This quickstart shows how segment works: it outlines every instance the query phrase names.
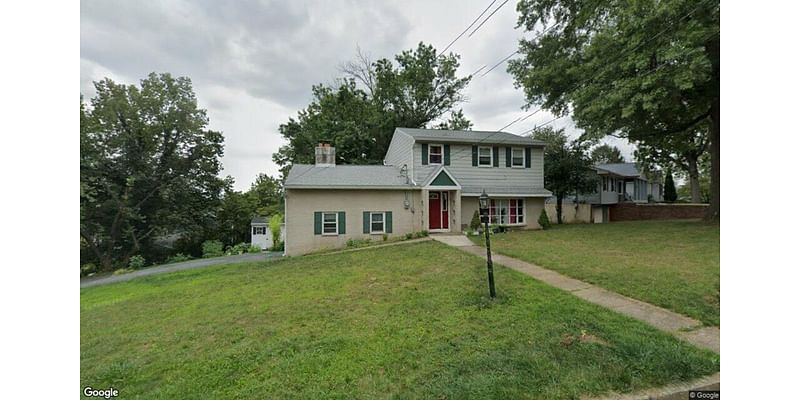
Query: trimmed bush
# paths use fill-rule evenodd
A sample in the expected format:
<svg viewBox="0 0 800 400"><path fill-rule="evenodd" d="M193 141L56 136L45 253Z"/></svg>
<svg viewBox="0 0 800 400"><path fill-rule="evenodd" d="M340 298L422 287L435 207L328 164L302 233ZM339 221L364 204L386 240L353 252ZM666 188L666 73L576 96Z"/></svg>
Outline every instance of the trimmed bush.
<svg viewBox="0 0 800 400"><path fill-rule="evenodd" d="M202 243L202 253L203 258L217 257L224 255L223 246L222 242L218 240L207 240Z"/></svg>
<svg viewBox="0 0 800 400"><path fill-rule="evenodd" d="M545 209L542 209L539 217L538 220L539 225L545 230L550 228L551 224L546 212Z"/></svg>
<svg viewBox="0 0 800 400"><path fill-rule="evenodd" d="M140 255L134 255L129 259L128 266L131 269L139 269L145 266L145 258Z"/></svg>
<svg viewBox="0 0 800 400"><path fill-rule="evenodd" d="M242 242L237 244L233 246L229 246L226 250L226 255L240 255L249 252L250 245L246 243Z"/></svg>
<svg viewBox="0 0 800 400"><path fill-rule="evenodd" d="M477 231L480 227L481 225L479 212L480 211L476 210L475 211L470 222L470 229L473 231Z"/></svg>

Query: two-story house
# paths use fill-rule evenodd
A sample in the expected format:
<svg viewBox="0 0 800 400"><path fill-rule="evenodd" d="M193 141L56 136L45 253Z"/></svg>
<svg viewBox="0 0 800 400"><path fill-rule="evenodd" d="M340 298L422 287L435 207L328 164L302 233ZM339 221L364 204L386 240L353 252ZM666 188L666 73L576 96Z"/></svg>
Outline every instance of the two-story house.
<svg viewBox="0 0 800 400"><path fill-rule="evenodd" d="M543 142L503 132L434 130L426 129L396 128L382 165L335 165L335 147L321 143L315 150L315 165L294 164L285 181L285 215L286 231L285 251L287 255L298 255L321 249L344 247L349 239L382 239L382 235L395 236L425 230L432 232L460 232L467 227L478 206L478 198L484 189L491 198L490 215L491 223L527 229L540 229L537 219L544 206L544 200L552 194L543 187Z"/></svg>

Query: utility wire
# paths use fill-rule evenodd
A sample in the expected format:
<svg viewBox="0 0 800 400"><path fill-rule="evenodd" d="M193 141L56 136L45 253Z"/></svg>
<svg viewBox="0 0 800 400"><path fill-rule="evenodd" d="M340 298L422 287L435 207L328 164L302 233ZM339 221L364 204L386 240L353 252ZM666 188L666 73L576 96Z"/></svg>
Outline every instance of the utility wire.
<svg viewBox="0 0 800 400"><path fill-rule="evenodd" d="M486 75L493 70L516 54L518 54L519 50L515 50L515 51L507 56L488 70L481 75L481 77L485 76Z"/></svg>
<svg viewBox="0 0 800 400"><path fill-rule="evenodd" d="M479 16L475 18L471 24L445 47L445 49L441 51L441 54L443 54L473 26L491 7L497 0L493 0L480 14Z"/></svg>
<svg viewBox="0 0 800 400"><path fill-rule="evenodd" d="M502 4L495 9L483 22L470 33L468 37L472 37L492 16L510 0L505 0Z"/></svg>

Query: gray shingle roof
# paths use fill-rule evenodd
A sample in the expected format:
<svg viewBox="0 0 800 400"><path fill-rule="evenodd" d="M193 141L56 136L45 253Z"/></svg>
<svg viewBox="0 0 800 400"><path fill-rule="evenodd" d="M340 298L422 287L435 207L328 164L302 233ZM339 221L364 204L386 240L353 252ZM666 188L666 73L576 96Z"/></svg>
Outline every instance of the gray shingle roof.
<svg viewBox="0 0 800 400"><path fill-rule="evenodd" d="M267 224L268 222L266 217L256 216L252 218L251 223L252 224Z"/></svg>
<svg viewBox="0 0 800 400"><path fill-rule="evenodd" d="M401 176L400 169L393 166L373 165L339 165L328 167L318 167L306 164L294 164L291 169L285 183L285 188L303 188L307 187L322 188L360 188L379 189L410 188L412 184L408 183L406 178Z"/></svg>
<svg viewBox="0 0 800 400"><path fill-rule="evenodd" d="M491 131L462 131L431 129L401 128L396 128L396 131L402 132L412 137L418 141L449 142L466 143L505 144L544 146L544 142L521 136L505 132Z"/></svg>
<svg viewBox="0 0 800 400"><path fill-rule="evenodd" d="M611 164L599 164L595 165L595 168L617 175L624 177L637 177L641 175L641 174L636 163L615 163Z"/></svg>
<svg viewBox="0 0 800 400"><path fill-rule="evenodd" d="M551 191L541 188L506 186L498 186L494 185L488 188L476 186L468 186L462 185L462 195L469 196L473 196L481 193L485 188L489 196L516 195L538 197L548 197L553 195Z"/></svg>

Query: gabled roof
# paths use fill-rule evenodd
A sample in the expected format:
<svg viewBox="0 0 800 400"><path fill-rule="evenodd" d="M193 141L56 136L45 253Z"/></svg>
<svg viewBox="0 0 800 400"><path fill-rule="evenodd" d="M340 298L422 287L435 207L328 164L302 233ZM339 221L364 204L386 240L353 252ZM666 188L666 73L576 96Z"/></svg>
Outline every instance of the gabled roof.
<svg viewBox="0 0 800 400"><path fill-rule="evenodd" d="M455 178L445 167L440 165L424 180L421 186L425 187L430 186L434 186L451 187L459 189L462 188L460 184Z"/></svg>
<svg viewBox="0 0 800 400"><path fill-rule="evenodd" d="M252 218L251 223L252 224L267 224L268 222L267 218L266 217L256 216Z"/></svg>
<svg viewBox="0 0 800 400"><path fill-rule="evenodd" d="M473 131L405 128L396 128L394 132L400 132L409 135L417 141L430 142L453 143L451 142L462 143L506 144L536 146L545 146L544 142L530 138L499 131Z"/></svg>
<svg viewBox="0 0 800 400"><path fill-rule="evenodd" d="M394 189L411 188L410 180L401 175L400 169L393 166L373 165L351 165L319 166L304 164L295 164L291 168L285 183L287 189L317 188L342 189L364 188L369 189Z"/></svg>
<svg viewBox="0 0 800 400"><path fill-rule="evenodd" d="M593 167L596 169L608 173L624 177L638 177L642 175L636 163L613 163L611 164L598 164Z"/></svg>

